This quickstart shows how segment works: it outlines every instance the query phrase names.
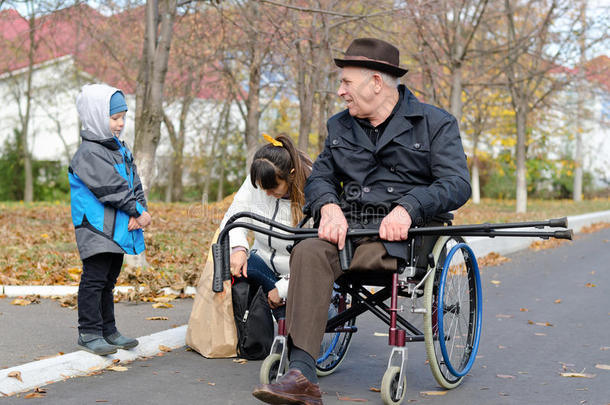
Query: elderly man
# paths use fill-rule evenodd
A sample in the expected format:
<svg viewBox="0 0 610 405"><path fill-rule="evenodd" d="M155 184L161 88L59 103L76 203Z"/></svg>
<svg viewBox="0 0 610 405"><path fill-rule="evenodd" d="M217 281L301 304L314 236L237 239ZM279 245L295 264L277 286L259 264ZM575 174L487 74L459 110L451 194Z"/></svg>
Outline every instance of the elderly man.
<svg viewBox="0 0 610 405"><path fill-rule="evenodd" d="M287 328L290 353L289 371L275 384L256 386L252 395L265 402L275 404L323 404L315 370L315 362L323 336L334 281L342 274L337 250L344 247L347 228L379 228L379 238L357 241L350 269L392 270L397 268L397 259L406 258L406 241L410 226L423 226L438 216L463 205L470 196L469 173L456 119L447 112L433 106L420 103L404 85L398 85L398 79L408 71L399 66L399 52L396 47L380 39L364 38L354 40L347 50L344 59L335 59L335 63L342 69L338 94L346 103L347 109L328 120L328 134L324 149L315 162L305 188L306 201L305 212L312 215L318 224L318 238L305 240L294 247L291 257L291 278L287 302Z"/></svg>

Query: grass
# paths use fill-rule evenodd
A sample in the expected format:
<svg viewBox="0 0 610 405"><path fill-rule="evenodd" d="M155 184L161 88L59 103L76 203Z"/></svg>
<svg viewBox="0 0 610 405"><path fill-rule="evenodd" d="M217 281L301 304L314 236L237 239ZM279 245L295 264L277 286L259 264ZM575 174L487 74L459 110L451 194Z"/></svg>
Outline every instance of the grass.
<svg viewBox="0 0 610 405"><path fill-rule="evenodd" d="M77 250L70 215L70 206L66 203L30 203L9 202L0 204L0 284L22 285L27 284L51 285L56 284L79 284L81 263ZM231 202L232 196L220 202L208 205L179 203L150 203L150 210L153 216L153 223L144 234L147 246L146 257L150 266L146 269L124 269L118 283L145 285L155 291L158 287L172 286L178 288L188 285L196 285L199 274L205 262L211 238ZM610 199L594 199L575 203L570 200L529 200L527 214L515 214L515 201L485 199L477 206L470 201L456 212L454 224L461 224L489 222L494 223L539 220L575 215L597 211L610 210Z"/></svg>

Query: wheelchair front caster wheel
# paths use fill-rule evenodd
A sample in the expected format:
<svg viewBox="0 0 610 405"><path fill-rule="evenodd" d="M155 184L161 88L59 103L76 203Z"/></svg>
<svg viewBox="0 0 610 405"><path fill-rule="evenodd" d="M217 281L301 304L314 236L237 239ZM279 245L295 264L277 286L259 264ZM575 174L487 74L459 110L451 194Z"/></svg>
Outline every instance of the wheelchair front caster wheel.
<svg viewBox="0 0 610 405"><path fill-rule="evenodd" d="M269 384L274 382L278 374L279 367L281 356L279 353L273 353L268 355L262 363L259 374L259 379L261 384Z"/></svg>
<svg viewBox="0 0 610 405"><path fill-rule="evenodd" d="M400 383L400 367L395 366L387 369L383 377L380 392L383 403L387 405L397 405L402 403L405 397L406 391L406 378ZM402 390L398 390L401 386Z"/></svg>

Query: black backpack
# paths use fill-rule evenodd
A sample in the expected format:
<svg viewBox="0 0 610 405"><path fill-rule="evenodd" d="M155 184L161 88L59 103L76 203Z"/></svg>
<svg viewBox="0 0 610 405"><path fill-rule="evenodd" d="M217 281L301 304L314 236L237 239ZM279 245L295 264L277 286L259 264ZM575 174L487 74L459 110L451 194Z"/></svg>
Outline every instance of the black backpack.
<svg viewBox="0 0 610 405"><path fill-rule="evenodd" d="M237 279L235 283L232 287L232 296L234 316L238 335L237 354L240 358L255 360L263 359L269 354L274 336L274 325L270 309L265 295L261 287L251 287L249 283L243 279Z"/></svg>

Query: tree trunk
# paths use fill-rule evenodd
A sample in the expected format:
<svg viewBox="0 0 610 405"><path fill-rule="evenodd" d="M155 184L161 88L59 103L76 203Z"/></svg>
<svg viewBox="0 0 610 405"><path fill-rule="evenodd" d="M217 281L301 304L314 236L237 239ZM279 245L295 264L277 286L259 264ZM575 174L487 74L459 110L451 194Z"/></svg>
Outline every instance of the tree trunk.
<svg viewBox="0 0 610 405"><path fill-rule="evenodd" d="M157 0L147 0L146 9L146 31L136 93L136 129L134 150L140 176L146 196L152 183L156 151L160 138L160 125L163 118L163 90L167 70L174 20L176 12L176 0L158 0L160 11L157 7ZM157 29L160 22L159 34L157 36Z"/></svg>
<svg viewBox="0 0 610 405"><path fill-rule="evenodd" d="M584 127L585 90L584 88L586 81L585 72L586 52L586 12L587 0L581 0L580 15L580 22L582 26L582 31L579 39L580 53L580 59L578 77L577 104L575 146L573 190L573 201L578 202L582 201L583 187L583 144L582 139Z"/></svg>
<svg viewBox="0 0 610 405"><path fill-rule="evenodd" d="M248 96L246 100L247 106L247 113L245 133L247 154L246 167L250 167L251 164L258 145L258 139L260 112L259 113L260 103L260 81L261 77L260 68L260 64L250 66Z"/></svg>
<svg viewBox="0 0 610 405"><path fill-rule="evenodd" d="M29 149L28 139L29 133L29 124L31 112L32 90L32 85L34 58L36 49L35 35L36 29L34 12L33 11L28 20L29 28L29 39L28 62L26 96L26 109L23 121L21 134L22 138L22 156L24 160L24 175L25 179L24 190L24 202L33 202L33 185L32 158Z"/></svg>
<svg viewBox="0 0 610 405"><path fill-rule="evenodd" d="M527 100L517 100L519 104L515 110L515 114L517 135L516 156L516 213L526 213L527 209L527 192L526 169L526 133L527 111Z"/></svg>
<svg viewBox="0 0 610 405"><path fill-rule="evenodd" d="M456 118L458 125L459 125L461 121L463 105L462 100L462 71L461 64L455 61L451 76L451 81L450 110L451 114Z"/></svg>
<svg viewBox="0 0 610 405"><path fill-rule="evenodd" d="M473 137L472 163L471 172L471 178L472 200L473 204L480 204L480 183L479 166L479 162L477 154L477 148L478 144L479 134L474 134Z"/></svg>

